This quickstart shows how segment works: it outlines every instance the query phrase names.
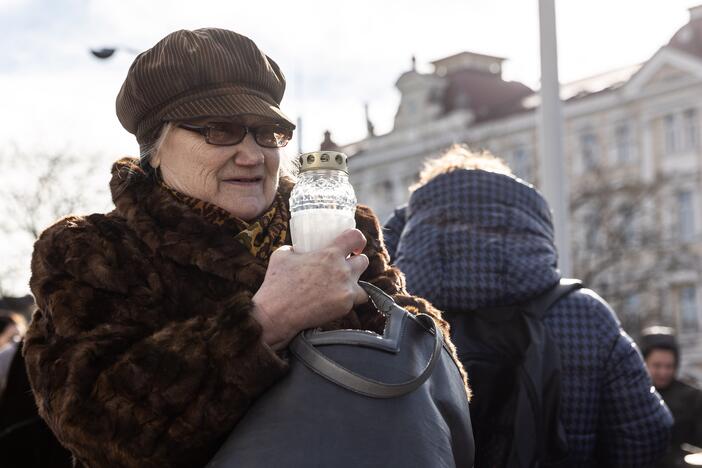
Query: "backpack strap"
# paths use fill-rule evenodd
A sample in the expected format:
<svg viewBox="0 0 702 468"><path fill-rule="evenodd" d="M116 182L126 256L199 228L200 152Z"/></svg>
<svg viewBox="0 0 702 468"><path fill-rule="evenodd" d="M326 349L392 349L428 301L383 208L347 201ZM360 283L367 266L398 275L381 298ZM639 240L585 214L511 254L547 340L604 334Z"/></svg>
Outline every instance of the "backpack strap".
<svg viewBox="0 0 702 468"><path fill-rule="evenodd" d="M573 279L561 278L559 282L550 289L525 305L525 308L528 313L541 319L551 307L562 298L574 291L584 287L581 281L577 279Z"/></svg>
<svg viewBox="0 0 702 468"><path fill-rule="evenodd" d="M521 421L530 417L534 418L533 432L537 435L530 440L519 437L524 425L515 419L515 428L520 427L515 434L515 440L521 442L517 453L533 454L538 463L530 466L547 467L567 467L567 436L559 414L561 397L560 382L560 351L556 342L551 338L543 319L547 313L558 301L572 292L583 287L581 280L561 278L554 286L523 306L526 313L532 320L526 320L531 342L525 353L524 361L520 367L523 377L525 393L520 397L524 407L531 410L521 414Z"/></svg>

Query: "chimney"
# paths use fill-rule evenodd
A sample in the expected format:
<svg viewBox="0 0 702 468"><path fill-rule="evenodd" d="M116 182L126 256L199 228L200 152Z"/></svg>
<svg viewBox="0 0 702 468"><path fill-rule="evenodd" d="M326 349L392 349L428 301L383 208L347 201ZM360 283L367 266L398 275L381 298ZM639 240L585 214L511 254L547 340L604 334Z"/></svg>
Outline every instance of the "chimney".
<svg viewBox="0 0 702 468"><path fill-rule="evenodd" d="M688 9L688 10L690 14L690 22L697 20L702 19L702 5L698 5Z"/></svg>
<svg viewBox="0 0 702 468"><path fill-rule="evenodd" d="M320 151L337 151L341 148L331 139L331 133L328 129L324 133L324 139L320 146Z"/></svg>

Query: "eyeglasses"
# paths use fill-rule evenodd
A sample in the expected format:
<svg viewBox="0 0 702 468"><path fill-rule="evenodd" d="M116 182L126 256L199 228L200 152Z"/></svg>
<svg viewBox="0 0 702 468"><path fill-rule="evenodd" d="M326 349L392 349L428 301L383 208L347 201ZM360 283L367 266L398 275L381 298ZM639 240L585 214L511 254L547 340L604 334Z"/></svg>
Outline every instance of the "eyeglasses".
<svg viewBox="0 0 702 468"><path fill-rule="evenodd" d="M278 148L285 147L292 137L292 129L279 125L264 125L256 127L249 127L237 123L229 122L219 122L201 126L184 123L177 123L178 127L201 134L205 137L205 141L209 144L220 146L227 146L239 144L243 141L247 134L251 133L258 145L268 148Z"/></svg>

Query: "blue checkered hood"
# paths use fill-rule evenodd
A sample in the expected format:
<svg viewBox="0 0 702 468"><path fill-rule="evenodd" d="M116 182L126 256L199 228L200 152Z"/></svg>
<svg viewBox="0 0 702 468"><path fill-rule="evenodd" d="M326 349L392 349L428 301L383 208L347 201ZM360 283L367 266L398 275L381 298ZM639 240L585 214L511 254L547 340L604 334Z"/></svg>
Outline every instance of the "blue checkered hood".
<svg viewBox="0 0 702 468"><path fill-rule="evenodd" d="M406 275L408 288L411 293L424 297L443 310L463 310L509 304L525 300L543 291L558 281L557 259L551 215L545 200L532 186L510 176L478 170L457 170L438 176L412 194L407 206L398 210L388 224L385 241L393 261ZM392 229L398 222L404 225L398 229ZM399 239L394 235L401 232Z"/></svg>

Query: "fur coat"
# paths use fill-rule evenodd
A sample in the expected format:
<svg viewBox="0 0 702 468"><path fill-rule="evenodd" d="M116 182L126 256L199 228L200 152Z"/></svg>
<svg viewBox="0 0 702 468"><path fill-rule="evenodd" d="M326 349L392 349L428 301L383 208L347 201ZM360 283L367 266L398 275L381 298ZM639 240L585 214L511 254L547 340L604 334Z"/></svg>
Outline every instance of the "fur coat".
<svg viewBox="0 0 702 468"><path fill-rule="evenodd" d="M66 217L45 231L36 243L32 261L31 288L38 306L29 329L24 350L28 373L41 416L80 463L92 467L203 467L252 402L286 373L287 361L261 341L262 326L251 316L252 297L262 283L267 266L250 254L229 232L204 220L147 177L132 158L124 158L113 165L111 189L116 209L109 213ZM369 208L359 207L355 221L368 240L364 251L371 263L361 278L382 288L410 311L440 315L427 301L406 294L402 273L389 266L377 219ZM355 309L346 318L325 328L362 328L381 332L384 318L368 304ZM281 190L287 201L291 184L281 182Z"/></svg>

